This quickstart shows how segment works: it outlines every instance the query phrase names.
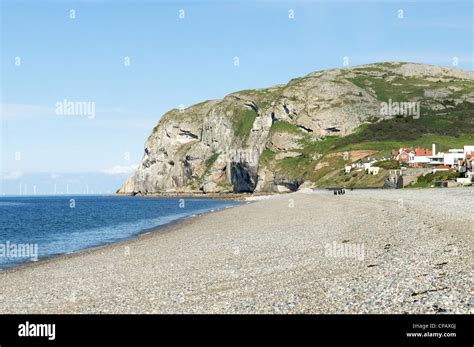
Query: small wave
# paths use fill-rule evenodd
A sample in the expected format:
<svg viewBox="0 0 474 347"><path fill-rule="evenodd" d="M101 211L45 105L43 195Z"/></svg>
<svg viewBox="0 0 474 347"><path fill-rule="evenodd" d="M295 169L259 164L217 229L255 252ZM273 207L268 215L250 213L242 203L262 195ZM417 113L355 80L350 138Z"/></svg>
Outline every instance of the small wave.
<svg viewBox="0 0 474 347"><path fill-rule="evenodd" d="M103 245L137 237L143 233L144 235L149 234L155 228L160 227L184 218L193 218L205 213L214 212L224 208L230 208L226 203L221 206L209 208L205 207L179 213L166 215L157 217L147 218L126 222L118 222L117 224L104 226L95 226L87 228L81 228L80 224L77 225L71 224L72 227L68 231L54 234L44 234L42 238L38 238L39 250L38 258L42 259L67 254L73 254L87 249L90 250L103 246ZM24 261L17 260L0 259L0 268L17 266ZM0 201L0 206L23 206L26 204L35 204L30 202L22 202Z"/></svg>
<svg viewBox="0 0 474 347"><path fill-rule="evenodd" d="M0 201L0 207L18 206L30 205L32 203L24 202L16 202Z"/></svg>

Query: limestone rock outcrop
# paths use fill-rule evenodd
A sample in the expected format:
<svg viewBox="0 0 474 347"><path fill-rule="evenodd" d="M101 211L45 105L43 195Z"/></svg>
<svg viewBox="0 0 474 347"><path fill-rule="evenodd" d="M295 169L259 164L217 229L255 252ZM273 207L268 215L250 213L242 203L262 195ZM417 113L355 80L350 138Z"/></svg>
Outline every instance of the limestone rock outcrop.
<svg viewBox="0 0 474 347"><path fill-rule="evenodd" d="M186 193L197 192L211 193L228 192L277 192L297 190L300 185L309 179L301 177L304 167L317 160L321 154L311 150L313 144L329 136L347 136L363 124L377 122L390 116L380 114L381 105L390 95L380 90L384 86L394 91L405 83L411 88L420 88L424 91L416 95L407 93L407 101L423 101L423 106L429 108L450 107L456 103L474 100L472 93L464 94L454 87L448 89L438 86L439 81L461 80L473 83L474 73L457 69L410 63L383 63L355 67L315 72L304 77L291 80L288 84L262 89L241 91L228 95L221 100L206 101L182 110L174 109L168 112L161 118L145 143L144 154L136 172L123 184L117 193L130 194L146 194L164 192ZM294 171L284 169L292 165L296 167ZM442 102L448 99L456 99L452 102ZM396 95L404 95L403 91Z"/></svg>

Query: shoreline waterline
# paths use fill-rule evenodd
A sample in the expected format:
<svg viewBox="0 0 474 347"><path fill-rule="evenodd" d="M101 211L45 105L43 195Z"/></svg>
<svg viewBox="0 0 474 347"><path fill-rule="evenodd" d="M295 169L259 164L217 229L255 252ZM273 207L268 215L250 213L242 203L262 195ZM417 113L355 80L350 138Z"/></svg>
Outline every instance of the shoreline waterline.
<svg viewBox="0 0 474 347"><path fill-rule="evenodd" d="M0 273L1 313L23 312L34 313L331 313L437 313L471 313L473 305L470 292L473 242L471 233L474 217L470 212L474 206L474 191L470 189L443 190L433 189L420 191L406 190L356 190L337 197L329 191L310 191L281 195L181 220L131 240L55 259L41 265ZM340 245L345 251L338 255Z"/></svg>
<svg viewBox="0 0 474 347"><path fill-rule="evenodd" d="M61 262L63 260L76 257L80 257L84 255L90 254L121 246L127 246L127 244L132 244L145 238L154 236L154 234L171 232L179 229L188 223L203 216L224 211L228 209L235 208L242 205L233 205L235 206L224 207L211 211L204 212L193 215L184 216L163 224L141 230L134 234L126 238L115 241L104 243L100 245L84 248L73 252L40 257L35 261L26 261L5 267L0 267L0 274L5 273L16 272L28 268L32 268L46 264L53 263L57 261Z"/></svg>
<svg viewBox="0 0 474 347"><path fill-rule="evenodd" d="M177 198L155 197L153 201L168 201L167 205L162 207L163 211L161 211L151 218L138 219L126 222L119 221L115 224L102 225L92 222L93 228L83 230L68 226L63 227L63 232L67 238L71 232L71 245L66 250L54 252L54 248L50 245L54 240L54 235L38 239L33 239L22 242L13 238L10 232L10 237L2 235L5 241L4 248L4 254L0 254L5 260L0 263L0 274L8 271L38 265L62 257L72 256L92 250L100 249L109 245L132 241L152 232L158 232L172 225L206 214L238 206L245 202L235 200L233 204L224 199L207 198L205 204L201 206L198 199L186 198L186 205L193 201L194 207L180 212L176 206L170 210L170 204L177 202ZM9 198L0 199L0 207L21 207L27 205L35 205L27 201L34 199L36 203L39 201L53 199L57 201L69 201L69 197L96 199L102 197L97 195L92 196L49 196L41 197L35 196L9 197L19 202L8 201ZM11 252L11 256L9 246L20 249L31 244L38 248L46 248L45 253L32 255ZM113 210L115 201L110 200L108 208ZM36 224L29 226L35 235ZM81 237L86 239L81 246ZM118 214L121 210L121 206L117 206ZM93 235L94 239L88 239L88 235ZM121 230L114 235L113 230ZM8 223L1 226L7 229ZM42 215L43 219L49 216ZM80 218L91 219L85 216ZM103 234L106 229L108 234ZM118 197L109 196L113 199Z"/></svg>

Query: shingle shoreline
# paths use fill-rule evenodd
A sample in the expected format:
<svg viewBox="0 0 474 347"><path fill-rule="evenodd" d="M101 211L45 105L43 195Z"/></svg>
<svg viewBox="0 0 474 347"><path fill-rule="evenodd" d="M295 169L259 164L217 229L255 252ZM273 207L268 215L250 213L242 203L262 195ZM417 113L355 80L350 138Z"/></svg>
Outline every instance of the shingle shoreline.
<svg viewBox="0 0 474 347"><path fill-rule="evenodd" d="M179 222L138 238L0 273L0 313L445 313L468 313L474 311L473 275L474 189L428 189L424 190L348 190L344 196L334 196L329 190L281 195Z"/></svg>

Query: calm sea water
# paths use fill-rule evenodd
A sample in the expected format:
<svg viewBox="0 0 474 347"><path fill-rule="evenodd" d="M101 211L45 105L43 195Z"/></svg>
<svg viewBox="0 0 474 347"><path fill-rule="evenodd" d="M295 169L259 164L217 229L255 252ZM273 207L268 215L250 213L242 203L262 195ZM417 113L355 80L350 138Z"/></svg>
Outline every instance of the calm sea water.
<svg viewBox="0 0 474 347"><path fill-rule="evenodd" d="M34 261L34 245L36 245L38 257L41 258L74 252L80 250L134 237L144 230L169 223L176 220L219 209L230 207L241 203L235 201L211 199L140 198L136 197L98 196L56 196L52 197L0 197L0 268L10 267L26 262Z"/></svg>

